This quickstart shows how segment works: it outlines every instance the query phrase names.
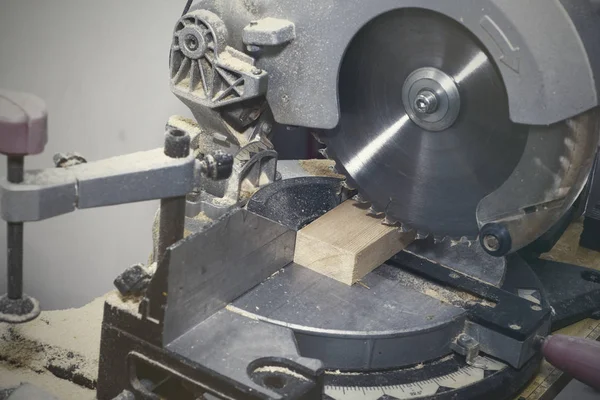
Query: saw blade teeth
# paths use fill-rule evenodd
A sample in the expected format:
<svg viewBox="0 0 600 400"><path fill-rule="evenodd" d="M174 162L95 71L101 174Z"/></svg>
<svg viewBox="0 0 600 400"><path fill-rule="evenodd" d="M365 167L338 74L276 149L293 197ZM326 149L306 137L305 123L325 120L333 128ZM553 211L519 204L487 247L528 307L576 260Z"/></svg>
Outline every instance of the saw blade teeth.
<svg viewBox="0 0 600 400"><path fill-rule="evenodd" d="M367 211L367 214L371 216L378 217L382 216L384 212L377 210L374 206L370 206Z"/></svg>
<svg viewBox="0 0 600 400"><path fill-rule="evenodd" d="M417 231L416 235L416 239L418 240L425 239L429 237L429 234L424 232Z"/></svg>
<svg viewBox="0 0 600 400"><path fill-rule="evenodd" d="M399 227L400 232L405 233L409 233L414 231L415 230L411 227L405 224L401 224Z"/></svg>
<svg viewBox="0 0 600 400"><path fill-rule="evenodd" d="M355 190L355 188L349 184L347 180L343 180L341 184L345 189L350 190Z"/></svg>
<svg viewBox="0 0 600 400"><path fill-rule="evenodd" d="M394 219L387 216L385 216L381 223L384 225L389 226L396 226L398 225L398 221L394 220Z"/></svg>
<svg viewBox="0 0 600 400"><path fill-rule="evenodd" d="M320 154L325 158L329 158L326 147L318 150L319 154Z"/></svg>
<svg viewBox="0 0 600 400"><path fill-rule="evenodd" d="M368 199L367 201L360 193L352 197L353 200L361 204L365 204L368 203Z"/></svg>

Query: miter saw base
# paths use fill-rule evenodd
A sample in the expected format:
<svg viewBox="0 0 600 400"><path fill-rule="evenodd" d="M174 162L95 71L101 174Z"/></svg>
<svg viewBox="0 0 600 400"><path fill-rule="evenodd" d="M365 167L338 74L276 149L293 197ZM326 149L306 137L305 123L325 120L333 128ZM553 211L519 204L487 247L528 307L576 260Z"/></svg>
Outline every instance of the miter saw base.
<svg viewBox="0 0 600 400"><path fill-rule="evenodd" d="M359 284L349 287L292 263L273 274L257 286L205 318L197 319L219 296L199 305L190 303L180 310L187 320L200 321L180 335L173 335L173 330L184 321L171 321L168 315L160 325L138 313L139 299L123 299L106 303L103 325L97 399L112 399L121 393L182 399L248 398L327 399L487 398L508 399L533 377L541 360L535 349L536 335L548 333L552 311L552 329L588 317L600 308L600 291L589 270L557 263L524 259L527 255L514 254L506 260L505 273L497 286L441 264L423 249L435 244L423 240L369 274ZM181 248L190 266L186 280L212 279L207 287L225 286L229 289L248 279L246 273L266 267L286 249L289 234L275 235L274 244L254 249L241 249L234 233L251 227L256 236L266 236L272 227L259 233L264 216L295 231L344 200L339 179L303 177L278 181L255 193L245 210L238 210L188 236ZM220 270L226 270L228 261L239 265L236 276L201 275L212 267L193 268L196 258L194 248L207 260L211 259L212 235L219 233L217 240L226 241L230 252L219 256ZM265 259L256 254L270 254ZM238 252L244 256L235 261Z"/></svg>

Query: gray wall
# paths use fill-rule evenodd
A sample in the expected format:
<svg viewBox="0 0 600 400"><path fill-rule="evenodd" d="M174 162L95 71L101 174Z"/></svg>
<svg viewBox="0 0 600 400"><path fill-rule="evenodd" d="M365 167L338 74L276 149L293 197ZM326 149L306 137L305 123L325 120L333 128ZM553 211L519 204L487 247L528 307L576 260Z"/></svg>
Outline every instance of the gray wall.
<svg viewBox="0 0 600 400"><path fill-rule="evenodd" d="M53 153L76 151L93 160L160 146L165 122L171 114L188 114L187 110L170 92L168 86L168 56L171 33L185 0L101 0L0 0L0 87L34 93L46 100L49 111L49 142L43 155L26 158L27 168L51 167ZM157 202L144 203L83 211L41 222L25 224L25 291L41 300L43 310L79 306L111 289L114 277L130 264L146 260L151 248L151 225ZM6 263L5 228L0 226L0 293L4 292ZM0 175L5 176L5 158L0 155Z"/></svg>

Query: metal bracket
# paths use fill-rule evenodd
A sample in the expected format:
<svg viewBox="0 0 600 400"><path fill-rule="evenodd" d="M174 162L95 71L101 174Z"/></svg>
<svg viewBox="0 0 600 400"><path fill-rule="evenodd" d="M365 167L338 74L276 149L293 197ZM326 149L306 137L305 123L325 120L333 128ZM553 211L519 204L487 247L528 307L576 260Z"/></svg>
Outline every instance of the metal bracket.
<svg viewBox="0 0 600 400"><path fill-rule="evenodd" d="M480 344L475 339L468 335L463 333L458 336L455 341L450 344L451 349L457 353L465 356L466 364L473 366L479 366L475 361L479 354L480 350Z"/></svg>
<svg viewBox="0 0 600 400"><path fill-rule="evenodd" d="M180 196L187 194L193 187L196 162L192 155L186 158L171 158L164 154L164 148L139 152L66 168L52 168L26 172L23 183L11 183L4 179L0 183L0 213L3 219L10 222L37 221L68 213L78 208L83 209Z"/></svg>

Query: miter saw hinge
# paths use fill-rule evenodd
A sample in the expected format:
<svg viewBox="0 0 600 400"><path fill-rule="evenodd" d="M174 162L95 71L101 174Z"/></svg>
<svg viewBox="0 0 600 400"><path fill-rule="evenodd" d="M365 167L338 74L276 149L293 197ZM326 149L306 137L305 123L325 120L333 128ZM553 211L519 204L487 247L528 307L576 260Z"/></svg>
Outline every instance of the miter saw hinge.
<svg viewBox="0 0 600 400"><path fill-rule="evenodd" d="M174 94L189 106L196 105L207 107L212 109L254 98L266 93L268 73L254 66L255 61L252 57L227 45L228 29L224 22L215 14L206 10L194 10L182 16L176 24L171 49L170 66L171 88Z"/></svg>

